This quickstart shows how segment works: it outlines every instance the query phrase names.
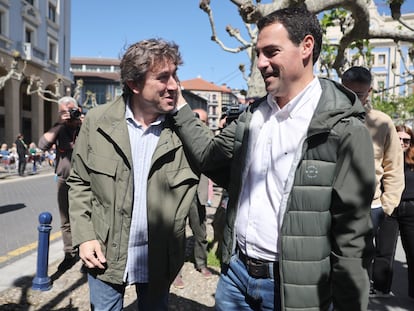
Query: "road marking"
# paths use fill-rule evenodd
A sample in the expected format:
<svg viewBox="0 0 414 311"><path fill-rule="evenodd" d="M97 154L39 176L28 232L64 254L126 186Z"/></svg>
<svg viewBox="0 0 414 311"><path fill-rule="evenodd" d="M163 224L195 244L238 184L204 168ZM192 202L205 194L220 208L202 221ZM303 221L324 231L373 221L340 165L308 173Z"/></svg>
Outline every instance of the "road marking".
<svg viewBox="0 0 414 311"><path fill-rule="evenodd" d="M21 255L25 253L33 250L37 248L38 242L34 242L9 252L4 256L0 256L0 263L2 263L11 259L14 257ZM61 237L61 230L50 235L50 237L49 241L53 241Z"/></svg>

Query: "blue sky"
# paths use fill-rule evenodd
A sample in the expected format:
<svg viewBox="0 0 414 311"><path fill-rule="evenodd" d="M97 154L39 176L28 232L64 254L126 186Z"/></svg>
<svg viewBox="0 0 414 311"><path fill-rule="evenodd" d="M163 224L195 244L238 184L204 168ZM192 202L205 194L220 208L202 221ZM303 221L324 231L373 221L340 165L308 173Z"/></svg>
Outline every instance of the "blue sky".
<svg viewBox="0 0 414 311"><path fill-rule="evenodd" d="M185 63L179 68L179 74L181 81L199 77L219 85L225 83L232 88L247 89L246 83L238 69L240 63L246 64L246 68L248 68L249 59L245 51L236 54L223 51L217 44L210 40L211 32L207 15L199 7L199 0L153 0L149 1L131 0L105 0L72 0L71 57L87 57L120 58L126 47L135 42L146 38L157 37L176 42L179 46ZM226 25L230 24L244 32L244 27L238 14L236 6L228 0L212 0L211 4L219 37L228 47L233 48L238 47L238 42L230 38L225 31ZM407 0L402 9L405 13L414 12L414 1ZM375 1L381 4L379 8L390 14L384 0ZM261 3L272 2L268 0Z"/></svg>

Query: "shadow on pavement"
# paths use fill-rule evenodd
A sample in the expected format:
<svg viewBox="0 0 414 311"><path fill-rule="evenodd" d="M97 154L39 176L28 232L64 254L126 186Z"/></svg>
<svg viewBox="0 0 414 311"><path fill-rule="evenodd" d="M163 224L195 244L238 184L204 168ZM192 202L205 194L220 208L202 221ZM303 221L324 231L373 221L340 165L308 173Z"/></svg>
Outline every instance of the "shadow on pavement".
<svg viewBox="0 0 414 311"><path fill-rule="evenodd" d="M170 293L169 298L169 311L195 311L193 310L202 311L213 311L215 307L209 307L192 300L182 297L176 295L172 293ZM135 299L135 301L124 308L124 311L136 311L137 309L137 302Z"/></svg>
<svg viewBox="0 0 414 311"><path fill-rule="evenodd" d="M414 310L414 300L409 298L407 290L408 288L407 269L406 264L400 261L396 260L393 267L394 271L392 286L392 291L395 296L388 298L370 298L368 310L377 311L387 311L394 310L405 311Z"/></svg>
<svg viewBox="0 0 414 311"><path fill-rule="evenodd" d="M60 309L54 309L54 307L60 303L65 297L66 295L70 293L74 290L80 287L87 282L87 279L86 274L81 274L80 278L74 283L69 287L63 291L59 293L56 297L49 301L46 305L39 309L39 311L60 310L78 310L78 308L73 307L71 299L69 302L68 306L65 307Z"/></svg>
<svg viewBox="0 0 414 311"><path fill-rule="evenodd" d="M0 206L0 214L6 213L28 207L24 204L22 203L18 203L16 204L12 204Z"/></svg>
<svg viewBox="0 0 414 311"><path fill-rule="evenodd" d="M18 279L14 282L13 286L21 290L19 302L17 302L0 305L0 311L26 311L30 310L47 311L53 310L56 311L70 310L74 311L78 311L80 308L73 306L71 298L65 307L57 309L55 307L64 300L64 298L70 294L74 290L80 287L87 282L86 275L82 274L80 278L74 283L69 287L62 291L57 295L51 299L48 299L46 304L43 306L35 306L29 302L29 298L30 292L32 285L33 276L25 276ZM56 272L53 276L55 280L62 275L60 272L58 277Z"/></svg>

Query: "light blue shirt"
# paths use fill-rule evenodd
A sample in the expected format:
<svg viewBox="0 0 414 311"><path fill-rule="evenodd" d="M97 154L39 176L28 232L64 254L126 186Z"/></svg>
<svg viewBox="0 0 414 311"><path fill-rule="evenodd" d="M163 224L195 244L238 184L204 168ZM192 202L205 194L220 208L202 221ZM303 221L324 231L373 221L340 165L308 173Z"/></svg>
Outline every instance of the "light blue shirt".
<svg viewBox="0 0 414 311"><path fill-rule="evenodd" d="M162 115L146 129L134 119L133 114L128 104L126 110L126 120L129 134L132 156L134 180L134 199L128 250L128 256L124 279L128 284L141 283L148 283L148 231L147 208L147 183L152 157L157 145L162 130L164 125L165 116Z"/></svg>

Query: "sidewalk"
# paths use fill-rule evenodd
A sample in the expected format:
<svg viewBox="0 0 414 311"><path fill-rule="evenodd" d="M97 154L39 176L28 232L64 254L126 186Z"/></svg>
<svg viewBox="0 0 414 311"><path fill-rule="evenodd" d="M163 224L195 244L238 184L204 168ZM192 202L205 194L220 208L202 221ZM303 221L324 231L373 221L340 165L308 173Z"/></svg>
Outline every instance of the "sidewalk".
<svg viewBox="0 0 414 311"><path fill-rule="evenodd" d="M57 267L63 258L61 247L63 242L59 239L50 244L48 275L53 283L51 289L47 291L32 290L32 282L36 272L37 252L33 253L0 269L0 311L32 311L36 310L47 311L58 311L68 310L85 311L89 310L89 290L87 284L86 276L80 272L81 263L79 262L69 270L62 274L57 271ZM170 305L169 310L192 311L214 311L214 297L220 269L212 267L213 276L209 279L204 279L200 273L195 270L192 262L186 261L182 270L185 289L177 289L172 286L170 293ZM409 299L407 295L407 273L404 254L399 243L397 250L393 291L397 296L387 299L370 299L369 311L403 311L414 310L414 301ZM207 223L208 239L212 240L213 232L211 224L212 219L220 200L221 192L216 191L212 206L207 209ZM125 294L125 311L135 311L136 297L134 287L128 287ZM20 176L10 178L11 182L19 181ZM187 225L187 237L192 236L191 231ZM191 245L191 238L189 238L189 245ZM4 181L0 180L0 185Z"/></svg>
<svg viewBox="0 0 414 311"><path fill-rule="evenodd" d="M85 311L90 310L89 303L89 291L86 276L80 272L81 261L63 274L57 271L57 267L63 258L61 238L51 243L49 250L49 259L48 274L52 283L52 288L47 291L32 290L33 279L36 273L37 253L33 253L0 269L0 311L30 311L39 310L43 311L58 310L70 310ZM213 276L205 280L200 273L195 270L193 263L188 261L184 265L182 272L185 285L185 289L177 289L171 286L169 310L192 311L196 310L205 311L214 310L214 295L220 269L212 267ZM211 222L221 196L221 191L216 191L212 207L207 208L208 228L208 239L212 239L213 233ZM134 287L128 287L125 294L125 311L135 311L136 295ZM10 178L11 182L19 180L20 176ZM191 231L187 225L187 236L192 236ZM4 181L0 180L0 184Z"/></svg>

